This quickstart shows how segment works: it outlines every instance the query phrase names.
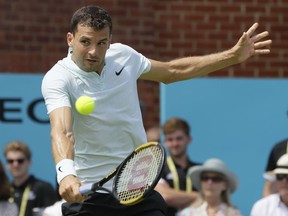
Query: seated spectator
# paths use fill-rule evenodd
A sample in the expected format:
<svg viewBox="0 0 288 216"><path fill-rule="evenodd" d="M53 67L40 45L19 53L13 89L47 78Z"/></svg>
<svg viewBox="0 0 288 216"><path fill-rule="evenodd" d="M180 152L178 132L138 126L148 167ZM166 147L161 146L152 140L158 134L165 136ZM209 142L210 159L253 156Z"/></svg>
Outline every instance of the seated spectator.
<svg viewBox="0 0 288 216"><path fill-rule="evenodd" d="M18 216L18 209L16 204L14 203L9 202L9 199L11 195L10 192L10 187L9 180L6 174L1 161L0 162L0 215L9 216Z"/></svg>
<svg viewBox="0 0 288 216"><path fill-rule="evenodd" d="M263 176L265 180L265 183L263 189L263 197L264 197L277 192L277 189L275 175L273 174L273 170L276 168L278 159L284 154L288 153L288 140L286 139L280 142L275 144L272 149L269 156L265 172Z"/></svg>
<svg viewBox="0 0 288 216"><path fill-rule="evenodd" d="M188 173L190 176L195 187L199 190L200 194L198 201L194 202L190 207L184 209L177 214L180 216L233 216L241 216L241 214L232 204L230 198L230 194L236 191L238 184L238 180L235 174L229 170L225 163L218 159L213 158L206 161L203 165L195 166L189 169Z"/></svg>
<svg viewBox="0 0 288 216"><path fill-rule="evenodd" d="M4 155L6 159L7 163L8 170L10 171L12 178L12 196L11 200L17 204L19 211L19 216L33 216L33 208L35 211L51 205L56 202L56 193L52 185L46 182L35 177L29 173L29 168L31 165L31 152L28 146L20 141L14 141L7 144L4 150Z"/></svg>
<svg viewBox="0 0 288 216"><path fill-rule="evenodd" d="M198 193L197 188L193 187L193 183L190 178L187 174L188 169L196 165L200 165L200 163L193 161L189 158L188 151L187 152L188 146L192 144L192 137L190 134L190 127L189 123L185 120L180 118L175 117L167 120L163 125L164 143L169 154L166 161L165 166L160 179L155 189L157 191L161 194L168 206L167 212L166 216L175 216L178 211L189 206L198 197Z"/></svg>
<svg viewBox="0 0 288 216"><path fill-rule="evenodd" d="M253 205L250 216L287 216L288 214L288 154L284 154L278 159L276 169L274 169L273 173L276 177L276 181L277 193L271 194L259 200Z"/></svg>

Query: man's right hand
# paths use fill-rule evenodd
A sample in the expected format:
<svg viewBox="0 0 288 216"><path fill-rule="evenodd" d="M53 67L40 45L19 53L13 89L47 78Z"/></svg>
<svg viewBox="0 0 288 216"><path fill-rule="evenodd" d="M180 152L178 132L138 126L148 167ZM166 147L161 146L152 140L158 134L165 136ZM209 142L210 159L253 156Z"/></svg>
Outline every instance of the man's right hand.
<svg viewBox="0 0 288 216"><path fill-rule="evenodd" d="M59 192L62 198L66 200L67 202L71 203L76 202L80 202L84 201L86 197L81 195L79 189L81 185L81 182L76 176L70 175L61 180L59 187Z"/></svg>

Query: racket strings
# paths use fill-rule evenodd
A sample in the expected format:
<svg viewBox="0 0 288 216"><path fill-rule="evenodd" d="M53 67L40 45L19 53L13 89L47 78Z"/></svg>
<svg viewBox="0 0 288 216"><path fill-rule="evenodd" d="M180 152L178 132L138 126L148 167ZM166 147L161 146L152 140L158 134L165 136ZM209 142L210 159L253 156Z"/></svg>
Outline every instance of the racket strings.
<svg viewBox="0 0 288 216"><path fill-rule="evenodd" d="M161 166L163 158L163 153L158 146L154 146L142 149L138 152L132 157L127 162L120 172L116 186L115 190L117 197L121 200L125 201L138 198L142 196L145 192L149 190L161 170Z"/></svg>

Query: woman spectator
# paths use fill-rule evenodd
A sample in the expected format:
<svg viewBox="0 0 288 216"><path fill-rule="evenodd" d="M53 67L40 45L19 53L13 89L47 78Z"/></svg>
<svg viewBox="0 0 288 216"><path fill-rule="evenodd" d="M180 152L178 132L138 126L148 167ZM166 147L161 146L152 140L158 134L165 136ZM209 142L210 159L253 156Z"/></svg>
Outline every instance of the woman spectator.
<svg viewBox="0 0 288 216"><path fill-rule="evenodd" d="M0 160L0 215L18 216L18 209L16 204L14 203L9 202L10 195L10 186L9 181L2 164Z"/></svg>
<svg viewBox="0 0 288 216"><path fill-rule="evenodd" d="M188 173L190 176L195 187L200 191L200 198L189 207L184 209L177 214L180 216L241 216L241 214L232 204L230 200L230 194L236 191L238 184L238 180L235 174L229 170L225 163L221 160L213 158L206 161L203 165L195 166L189 169Z"/></svg>

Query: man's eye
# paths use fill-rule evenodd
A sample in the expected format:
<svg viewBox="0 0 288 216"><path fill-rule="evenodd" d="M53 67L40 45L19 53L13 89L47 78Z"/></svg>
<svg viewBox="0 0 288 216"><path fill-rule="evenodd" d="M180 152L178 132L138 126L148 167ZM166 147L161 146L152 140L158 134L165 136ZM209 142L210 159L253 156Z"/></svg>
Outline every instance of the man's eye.
<svg viewBox="0 0 288 216"><path fill-rule="evenodd" d="M105 41L101 41L103 42L99 42L98 45L100 46L104 46L108 43Z"/></svg>
<svg viewBox="0 0 288 216"><path fill-rule="evenodd" d="M89 45L89 41L88 40L84 40L80 42L84 45Z"/></svg>

